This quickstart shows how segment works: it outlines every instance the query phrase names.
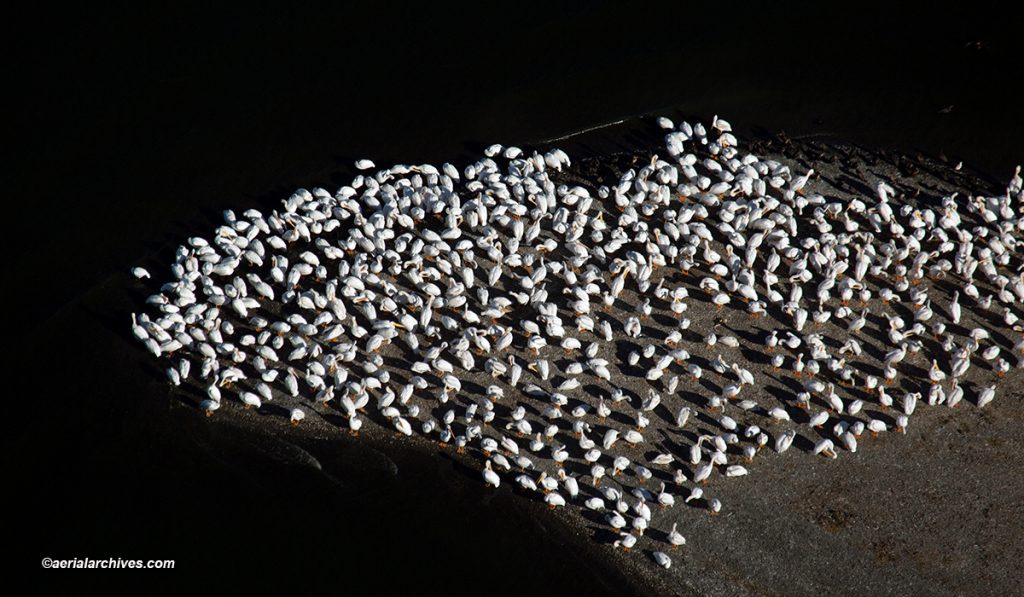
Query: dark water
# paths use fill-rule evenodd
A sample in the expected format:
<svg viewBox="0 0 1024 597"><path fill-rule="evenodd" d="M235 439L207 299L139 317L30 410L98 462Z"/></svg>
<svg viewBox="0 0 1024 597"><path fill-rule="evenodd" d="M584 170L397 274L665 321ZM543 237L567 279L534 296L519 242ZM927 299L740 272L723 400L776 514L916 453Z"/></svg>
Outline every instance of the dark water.
<svg viewBox="0 0 1024 597"><path fill-rule="evenodd" d="M505 591L518 589L506 579L555 592L613 592L623 584L616 574L587 568L589 559L559 546L560 539L509 504L511 495L490 496L449 462L389 451L400 472L360 446L345 450L307 445L340 484L301 463L301 455L240 430L205 423L167 397L124 334L138 291L122 291L124 269L139 262L156 269L185 235L204 233L222 208L270 207L297 186L335 186L352 174L352 159L369 156L379 163L463 160L494 140L527 145L621 118L655 112L709 118L716 113L747 129L793 136L822 134L868 145L944 155L1004 182L1024 155L1022 143L1020 20L997 4L970 2L939 13L837 2L827 8L788 10L772 2L742 7L692 2L670 13L645 4L627 8L611 2L541 10L514 3L468 9L416 8L374 2L323 13L305 9L271 12L87 7L59 13L10 15L12 49L6 74L18 107L7 115L15 137L7 222L14 267L8 272L9 328L18 358L11 360L13 439L7 460L18 481L14 536L28 541L18 570L37 570L41 556L177 557L179 581L214 575L228 583L271 577L318 589L368 588L371 581L394 591L430 587L452 592L477 591L499 578ZM560 143L574 154L617 148L624 140L597 134Z"/></svg>

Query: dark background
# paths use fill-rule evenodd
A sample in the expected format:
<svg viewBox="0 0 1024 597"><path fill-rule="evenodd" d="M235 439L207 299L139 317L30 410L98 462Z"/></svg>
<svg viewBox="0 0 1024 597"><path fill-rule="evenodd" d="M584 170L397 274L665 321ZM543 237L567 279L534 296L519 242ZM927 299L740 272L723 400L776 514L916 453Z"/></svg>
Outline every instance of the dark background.
<svg viewBox="0 0 1024 597"><path fill-rule="evenodd" d="M188 235L205 233L222 208L272 207L297 186L334 188L353 174L352 159L369 156L379 164L452 161L458 165L492 141L529 145L607 122L652 113L727 118L742 132L824 135L866 145L947 157L1004 184L1021 158L1024 117L1020 108L1021 20L998 3L973 2L900 8L846 2L815 8L767 4L681 3L671 12L650 3L541 6L519 3L453 8L351 2L327 12L306 8L182 10L177 4L42 10L12 9L5 19L8 111L6 249L7 344L11 352L6 467L14 472L6 535L25 547L12 569L38 571L40 557L177 557L179 570L163 579L234 583L272 578L296 587L341 590L382 582L391 590L439 587L452 593L481 590L510 569L531 588L608 592L623 585L614 572L597 571L504 496L491 499L447 462L396 449L385 456L360 446L347 449L328 467L336 479L294 463L302 457L253 434L206 424L192 410L173 406L140 349L128 341L128 313L144 295L123 274L130 265L144 264L161 277L175 245ZM574 155L616 149L623 141L592 135L559 143ZM389 456L402 472L392 476Z"/></svg>

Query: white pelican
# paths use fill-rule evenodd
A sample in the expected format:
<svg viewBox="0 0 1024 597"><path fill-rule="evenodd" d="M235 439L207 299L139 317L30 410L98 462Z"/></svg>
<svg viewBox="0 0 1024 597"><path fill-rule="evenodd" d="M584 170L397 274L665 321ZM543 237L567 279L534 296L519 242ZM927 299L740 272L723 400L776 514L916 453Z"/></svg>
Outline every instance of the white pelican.
<svg viewBox="0 0 1024 597"><path fill-rule="evenodd" d="M500 487L500 477L492 468L491 460L486 460L485 467L482 472L482 476L486 485L496 488Z"/></svg>
<svg viewBox="0 0 1024 597"><path fill-rule="evenodd" d="M994 399L995 395L996 386L993 385L985 388L980 391L978 395L977 404L979 408L986 406L988 404Z"/></svg>

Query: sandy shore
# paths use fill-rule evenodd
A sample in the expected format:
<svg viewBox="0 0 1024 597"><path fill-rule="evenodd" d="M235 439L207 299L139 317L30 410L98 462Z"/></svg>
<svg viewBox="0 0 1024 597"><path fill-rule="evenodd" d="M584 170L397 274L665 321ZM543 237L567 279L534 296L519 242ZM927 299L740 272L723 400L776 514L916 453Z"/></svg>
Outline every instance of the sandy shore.
<svg viewBox="0 0 1024 597"><path fill-rule="evenodd" d="M118 273L58 313L35 338L41 347L53 337L87 337L94 348L81 355L96 383L105 375L123 375L131 381L113 381L111 395L76 406L92 413L86 420L113 416L122 426L139 426L125 438L183 433L209 443L208 456L222 457L224 443L242 443L287 467L298 467L369 499L379 478L398 477L401 490L433 493L432 484L455 487L461 504L470 504L470 519L506 519L513 522L494 527L493 533L522 533L515 545L537 545L536 557L565 569L566 579L585 573L596 591L671 594L810 594L822 591L933 594L989 592L1010 593L1023 583L1024 552L1018 538L1022 530L1014 505L1024 503L1024 487L1013 478L1022 465L1024 409L1019 369L1002 380L996 400L983 410L966 401L957 409L920 406L906 435L888 433L876 439L864 439L857 454L841 453L838 460L827 461L808 453L813 438L805 437L784 455L762 453L750 467L751 475L735 479L718 478L707 492L725 503L722 515L712 519L700 503L655 513L655 522L677 520L689 544L671 553L675 562L669 571L655 567L649 553L665 547L659 530L641 540L631 555L611 549L605 524L577 508L549 513L542 503L520 496L509 481L494 493L479 483L480 453L460 455L419 438L398 440L390 430L369 423L358 439L339 429L341 418L337 410L320 408L297 428L289 427L283 414L287 401L274 400L256 413L229 403L208 421L194 408L198 395L193 388L168 392L156 365L130 338L126 317L145 294ZM818 174L810 185L828 197L871 193L856 182L881 177L899 180L898 190L914 201L958 191L999 191L988 183L935 160L870 151L841 144L764 138L750 150L776 157L802 172L812 165ZM690 300L691 338L701 338L721 315L721 327L740 338L741 347L721 350L729 359L750 361L766 398L793 392L781 375L771 371L759 348L766 322L750 319L742 312L719 313L708 301ZM622 169L649 159L648 149L577 161L564 181L614 179ZM681 435L666 430L674 412L661 408L647 432L648 444L624 454L640 462L658 446L692 440L693 431L712 430L709 419L698 420L693 430ZM687 401L703 405L702 397L722 383L711 374L700 383L683 382L671 409ZM462 403L492 382L481 376L464 379ZM991 384L992 372L976 366L969 381L977 386ZM928 366L919 355L907 358L904 379ZM964 327L994 326L989 315L968 314ZM137 449L159 460L160 443L135 445L125 442L125 449ZM385 353L395 378L407 377L397 353ZM596 404L594 393L585 388L570 396L574 402ZM625 389L644 396L647 382L633 376ZM647 325L663 334L669 323L655 315ZM631 351L629 339L614 338L619 354ZM508 417L508 403L499 405L499 422ZM648 140L640 133L629 142L642 146ZM627 312L614 310L608 315L621 321ZM628 306L638 299L627 290ZM259 483L277 483L272 476Z"/></svg>

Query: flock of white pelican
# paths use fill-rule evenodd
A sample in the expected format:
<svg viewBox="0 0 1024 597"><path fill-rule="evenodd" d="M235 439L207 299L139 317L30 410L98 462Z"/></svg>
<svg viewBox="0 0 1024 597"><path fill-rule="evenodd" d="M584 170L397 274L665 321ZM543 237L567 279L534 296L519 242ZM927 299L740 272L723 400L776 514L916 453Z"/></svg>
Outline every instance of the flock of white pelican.
<svg viewBox="0 0 1024 597"><path fill-rule="evenodd" d="M953 195L914 200L897 192L898 181L871 181L875 193L850 199L829 198L815 191L814 169L798 175L783 163L743 152L727 121L716 118L707 125L657 119L666 134L664 151L636 164L606 186L573 175L569 156L557 148L543 153L493 144L471 165L395 165L381 170L366 158L355 163L360 174L336 191L299 189L271 213L224 211L224 224L179 246L168 281L147 299L148 311L131 316L134 336L165 365L169 381L210 415L232 402L247 410L279 403L294 426L313 413L356 434L369 422L405 436L419 435L478 461L485 485L510 485L554 508L575 507L603 527L609 544L629 551L645 541L656 564L671 567L671 550L685 544L686 511L717 514L723 507L712 485L753 471L761 451L784 452L792 446L833 459L875 435L906 430L918 406L985 405L1000 396L996 378L1024 365L1023 183L1018 168L1002 196ZM150 278L145 268L133 268L135 278Z"/></svg>

